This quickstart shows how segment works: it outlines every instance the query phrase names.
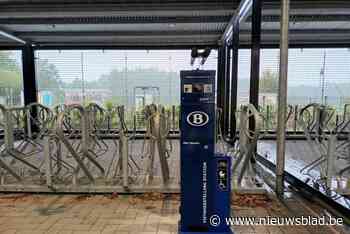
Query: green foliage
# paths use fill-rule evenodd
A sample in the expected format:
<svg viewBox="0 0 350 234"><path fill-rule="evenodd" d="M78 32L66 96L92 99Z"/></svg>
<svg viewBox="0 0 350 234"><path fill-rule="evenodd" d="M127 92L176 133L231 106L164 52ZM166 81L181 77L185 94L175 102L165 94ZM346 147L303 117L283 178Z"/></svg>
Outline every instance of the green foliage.
<svg viewBox="0 0 350 234"><path fill-rule="evenodd" d="M118 96L113 96L108 100L105 102L109 102L116 106L119 105L121 105L122 101L122 97Z"/></svg>
<svg viewBox="0 0 350 234"><path fill-rule="evenodd" d="M12 71L20 73L20 69L18 63L17 65L17 61L13 58L11 58L12 53L9 51L0 51L0 70L3 70Z"/></svg>
<svg viewBox="0 0 350 234"><path fill-rule="evenodd" d="M71 84L69 84L69 87L72 88L80 88L80 90L83 86L84 85L82 79L80 78L75 78Z"/></svg>
<svg viewBox="0 0 350 234"><path fill-rule="evenodd" d="M20 74L14 71L0 70L0 87L9 88L11 88L16 90L20 90L22 87L22 82Z"/></svg>
<svg viewBox="0 0 350 234"><path fill-rule="evenodd" d="M271 93L277 93L278 91L278 74L273 72L269 70L265 70L262 75L261 79L260 80L260 92Z"/></svg>
<svg viewBox="0 0 350 234"><path fill-rule="evenodd" d="M107 111L110 111L108 112L112 111L112 110L114 106L113 102L111 101L105 101L104 105Z"/></svg>
<svg viewBox="0 0 350 234"><path fill-rule="evenodd" d="M40 90L46 90L59 89L60 87L59 78L59 74L57 69L55 65L54 64L50 64L47 60L39 60L38 64L37 65L38 69L37 80L37 84Z"/></svg>
<svg viewBox="0 0 350 234"><path fill-rule="evenodd" d="M54 97L54 105L64 102L64 93L62 89L63 83L60 79L59 72L55 65L48 62L48 60L44 59L42 59L38 60L36 75L37 77L37 84L39 91L46 90L48 90L52 92Z"/></svg>
<svg viewBox="0 0 350 234"><path fill-rule="evenodd" d="M176 72L168 73L170 72L161 71L153 69L136 69L134 70L130 70L126 73L121 70L113 70L108 74L102 75L98 80L91 82L87 82L86 85L87 88L107 88L113 91L114 96L123 96L122 90L125 90L126 86L131 90L128 91L133 92L132 88L139 86L150 86L150 84L154 86L160 86L161 83L164 87L168 85L168 81L170 77L174 80L179 77Z"/></svg>
<svg viewBox="0 0 350 234"><path fill-rule="evenodd" d="M5 88L11 88L19 92L20 89L21 91L22 85L22 78L18 64L17 64L15 59L11 58L11 52L4 51L0 51L0 87Z"/></svg>

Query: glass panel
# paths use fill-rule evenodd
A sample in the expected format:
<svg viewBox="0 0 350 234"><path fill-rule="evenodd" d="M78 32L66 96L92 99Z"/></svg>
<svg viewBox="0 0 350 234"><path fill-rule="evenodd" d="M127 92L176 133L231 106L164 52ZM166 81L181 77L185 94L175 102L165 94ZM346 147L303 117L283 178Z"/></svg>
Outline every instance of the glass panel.
<svg viewBox="0 0 350 234"><path fill-rule="evenodd" d="M172 110L175 105L175 110L179 110L178 106L180 102L180 71L198 68L217 70L217 54L216 49L212 51L204 66L200 66L196 63L193 67L190 64L190 50L38 50L36 53L36 72L39 102L49 107L53 107L59 104L85 104L93 102L107 107L113 105L124 105L126 108L126 118L129 122L133 122L133 117L142 111L145 105L153 104L161 104Z"/></svg>
<svg viewBox="0 0 350 234"><path fill-rule="evenodd" d="M300 130L294 120L295 108L298 109L310 103L320 103L330 105L337 110L338 115L343 115L344 105L350 101L349 94L350 83L346 81L350 76L350 50L346 48L326 49L322 48L310 49L299 49L289 49L289 65L288 88L289 120L287 126L288 130ZM277 122L276 118L279 69L279 49L261 49L259 100L260 109L263 113L265 117L265 121L264 126L266 130L275 130ZM238 97L238 105L249 103L250 56L250 49L241 49L239 52ZM340 119L344 117L339 116Z"/></svg>
<svg viewBox="0 0 350 234"><path fill-rule="evenodd" d="M1 50L0 53L0 104L10 107L15 106L19 106L23 105L23 85L22 62L21 57L23 53L19 50Z"/></svg>

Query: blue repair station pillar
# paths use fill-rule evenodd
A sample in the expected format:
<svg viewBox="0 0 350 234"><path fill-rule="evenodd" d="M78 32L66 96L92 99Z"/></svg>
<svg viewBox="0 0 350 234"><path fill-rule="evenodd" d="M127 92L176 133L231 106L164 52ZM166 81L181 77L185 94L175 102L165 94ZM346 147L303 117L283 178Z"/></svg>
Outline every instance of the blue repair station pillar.
<svg viewBox="0 0 350 234"><path fill-rule="evenodd" d="M180 117L181 141L180 151L181 169L181 198L179 230L179 234L204 233L214 233L231 234L232 232L224 220L230 216L230 158L219 154L215 154L216 111L215 98L215 71L195 70L189 71L181 71L181 113Z"/></svg>

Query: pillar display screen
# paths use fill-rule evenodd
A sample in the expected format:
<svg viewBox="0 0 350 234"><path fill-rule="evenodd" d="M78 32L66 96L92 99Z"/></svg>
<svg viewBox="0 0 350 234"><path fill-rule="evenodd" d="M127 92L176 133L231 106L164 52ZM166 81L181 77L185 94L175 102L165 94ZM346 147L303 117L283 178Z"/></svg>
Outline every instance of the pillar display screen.
<svg viewBox="0 0 350 234"><path fill-rule="evenodd" d="M202 84L196 83L198 84L184 84L183 91L185 93L212 93L213 89L212 84Z"/></svg>

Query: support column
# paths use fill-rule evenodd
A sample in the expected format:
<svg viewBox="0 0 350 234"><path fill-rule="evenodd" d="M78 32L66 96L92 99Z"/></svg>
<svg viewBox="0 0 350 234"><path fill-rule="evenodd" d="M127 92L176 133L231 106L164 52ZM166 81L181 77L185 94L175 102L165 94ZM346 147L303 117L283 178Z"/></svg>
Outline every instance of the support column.
<svg viewBox="0 0 350 234"><path fill-rule="evenodd" d="M25 45L22 51L23 76L23 81L24 105L27 105L34 102L37 102L37 89L35 75L35 68L34 51L33 47L30 45Z"/></svg>
<svg viewBox="0 0 350 234"><path fill-rule="evenodd" d="M34 48L30 45L25 45L23 49L22 50L22 54L23 84L24 104L25 106L30 104L33 103L37 102L37 90L35 72L35 71ZM26 126L26 131L31 137L33 133L38 132L38 129L36 125L32 123L30 119L28 117L28 121L27 124L31 126ZM29 112L32 118L36 118L37 114L36 109L33 109Z"/></svg>
<svg viewBox="0 0 350 234"><path fill-rule="evenodd" d="M251 56L250 91L250 98L249 100L257 109L259 104L259 87L260 65L260 55L261 33L261 15L262 7L261 0L253 0L252 17L252 30L251 41L252 45L251 52ZM250 127L252 130L255 129L254 123L250 122Z"/></svg>
<svg viewBox="0 0 350 234"><path fill-rule="evenodd" d="M280 23L281 27L280 34L280 57L279 78L278 101L278 108L277 131L277 144L276 177L276 192L278 196L282 197L284 193L284 184L285 158L285 151L286 125L287 93L288 71L288 57L289 39L288 41L289 33L289 8L290 0L281 0L281 19Z"/></svg>
<svg viewBox="0 0 350 234"><path fill-rule="evenodd" d="M217 98L217 107L223 110L225 101L225 58L226 60L225 52L225 48L226 47L222 46L218 49L218 59L217 64L218 62L217 69ZM220 121L220 129L223 130L224 124L223 118L221 118Z"/></svg>
<svg viewBox="0 0 350 234"><path fill-rule="evenodd" d="M261 15L262 7L261 0L253 0L252 11L252 24L251 45L252 43L251 52L251 62L250 83L250 87L249 102L254 105L258 111L259 105L259 88L260 66L260 55L261 33ZM250 117L249 122L249 131L254 132L256 127L254 119ZM256 162L255 157L251 157L250 161L252 166L253 170L256 170L255 167ZM255 154L257 150L257 144L251 152Z"/></svg>
<svg viewBox="0 0 350 234"><path fill-rule="evenodd" d="M236 135L236 122L237 100L237 95L238 75L238 71L239 57L238 59L239 51L239 22L237 19L236 21L233 25L232 32L232 56L231 61L232 65L231 76L231 89L230 104L231 102L230 111L230 139L233 143Z"/></svg>
<svg viewBox="0 0 350 234"><path fill-rule="evenodd" d="M229 133L230 111L230 56L230 48L227 46L225 46L225 76L224 91L225 89L224 98L223 111L222 115L223 121L223 132L224 138L227 138Z"/></svg>

